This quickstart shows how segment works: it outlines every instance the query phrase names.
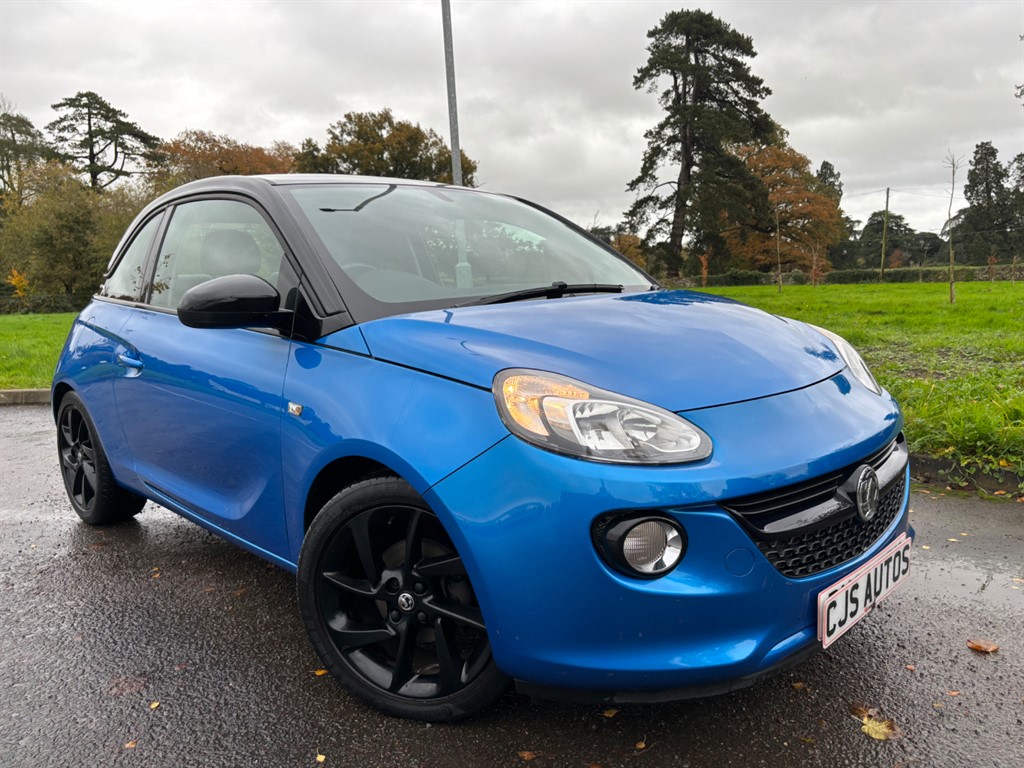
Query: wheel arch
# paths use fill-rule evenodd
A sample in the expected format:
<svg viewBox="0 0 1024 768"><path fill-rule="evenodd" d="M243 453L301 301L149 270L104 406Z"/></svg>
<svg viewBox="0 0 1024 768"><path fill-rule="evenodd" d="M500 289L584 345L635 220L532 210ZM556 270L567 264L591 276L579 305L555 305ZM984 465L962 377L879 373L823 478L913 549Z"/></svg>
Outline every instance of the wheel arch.
<svg viewBox="0 0 1024 768"><path fill-rule="evenodd" d="M308 530L313 520L326 503L335 495L345 488L360 480L373 475L388 473L402 476L392 468L374 459L359 455L351 455L335 459L324 466L313 479L305 498L303 517L303 535Z"/></svg>
<svg viewBox="0 0 1024 768"><path fill-rule="evenodd" d="M65 381L61 381L54 386L51 395L51 409L55 422L62 401L65 395L69 392L74 391L73 387Z"/></svg>

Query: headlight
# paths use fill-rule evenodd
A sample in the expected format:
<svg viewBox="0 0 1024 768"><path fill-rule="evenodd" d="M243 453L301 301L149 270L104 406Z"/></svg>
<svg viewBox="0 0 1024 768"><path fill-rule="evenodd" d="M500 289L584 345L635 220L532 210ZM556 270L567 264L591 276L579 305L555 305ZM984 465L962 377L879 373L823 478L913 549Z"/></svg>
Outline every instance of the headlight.
<svg viewBox="0 0 1024 768"><path fill-rule="evenodd" d="M493 391L499 413L510 430L524 440L552 451L597 461L644 464L670 464L697 461L708 457L712 451L711 439L697 427L669 411L556 374L522 369L509 369L498 373L494 380Z"/></svg>
<svg viewBox="0 0 1024 768"><path fill-rule="evenodd" d="M882 391L880 386L871 373L866 364L857 351L843 338L825 329L809 324L811 328L819 332L832 342L856 379L875 394L880 395Z"/></svg>

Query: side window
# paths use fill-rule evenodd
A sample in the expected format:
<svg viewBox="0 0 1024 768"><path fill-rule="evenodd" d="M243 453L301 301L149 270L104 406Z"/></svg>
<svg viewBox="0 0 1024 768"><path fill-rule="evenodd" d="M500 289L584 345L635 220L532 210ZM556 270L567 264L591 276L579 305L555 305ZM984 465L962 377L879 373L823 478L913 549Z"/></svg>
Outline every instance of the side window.
<svg viewBox="0 0 1024 768"><path fill-rule="evenodd" d="M176 206L160 249L149 304L174 310L187 290L213 278L234 274L254 274L278 287L284 252L272 229L256 209L247 204L232 200L203 200Z"/></svg>
<svg viewBox="0 0 1024 768"><path fill-rule="evenodd" d="M146 257L162 216L158 215L148 221L136 235L124 252L115 270L105 282L100 294L106 297L125 300L136 300L140 298L143 281Z"/></svg>

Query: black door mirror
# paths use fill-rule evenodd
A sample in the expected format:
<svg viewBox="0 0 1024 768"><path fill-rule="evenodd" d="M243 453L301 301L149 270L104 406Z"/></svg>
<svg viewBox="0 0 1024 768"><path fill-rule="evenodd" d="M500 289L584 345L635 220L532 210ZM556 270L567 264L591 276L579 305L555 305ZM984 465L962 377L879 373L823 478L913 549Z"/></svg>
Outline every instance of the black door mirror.
<svg viewBox="0 0 1024 768"><path fill-rule="evenodd" d="M292 311L280 310L280 296L275 287L260 277L249 274L235 274L211 279L186 291L178 305L177 312L180 321L187 326L197 328L219 328L268 327L286 331L291 327Z"/></svg>

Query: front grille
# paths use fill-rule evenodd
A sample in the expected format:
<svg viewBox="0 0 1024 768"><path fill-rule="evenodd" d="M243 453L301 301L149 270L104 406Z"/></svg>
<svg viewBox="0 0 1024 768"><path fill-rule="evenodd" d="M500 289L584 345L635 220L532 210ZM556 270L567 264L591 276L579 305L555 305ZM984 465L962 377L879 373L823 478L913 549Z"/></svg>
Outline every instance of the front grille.
<svg viewBox="0 0 1024 768"><path fill-rule="evenodd" d="M835 525L782 539L756 541L757 546L770 562L784 575L791 578L807 577L849 561L867 550L885 531L897 516L901 506L905 488L905 478L902 474L895 483L890 485L880 500L878 514L868 523L864 523L856 516L849 517Z"/></svg>
<svg viewBox="0 0 1024 768"><path fill-rule="evenodd" d="M905 489L905 470L908 454L906 442L902 434L885 447L853 465L813 479L754 495L725 501L720 504L741 522L762 553L783 575L793 578L807 577L842 564L862 554L882 535L899 513ZM859 468L866 463L878 473L881 489L878 512L868 523L863 522L857 515L850 485Z"/></svg>
<svg viewBox="0 0 1024 768"><path fill-rule="evenodd" d="M853 466L797 484L751 496L734 499L724 503L724 507L742 517L760 531L772 532L772 523L790 516L798 509L808 509L833 499L839 487L854 469L866 463L878 472L900 446L905 449L902 433L897 439Z"/></svg>

